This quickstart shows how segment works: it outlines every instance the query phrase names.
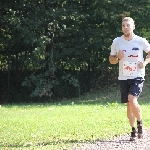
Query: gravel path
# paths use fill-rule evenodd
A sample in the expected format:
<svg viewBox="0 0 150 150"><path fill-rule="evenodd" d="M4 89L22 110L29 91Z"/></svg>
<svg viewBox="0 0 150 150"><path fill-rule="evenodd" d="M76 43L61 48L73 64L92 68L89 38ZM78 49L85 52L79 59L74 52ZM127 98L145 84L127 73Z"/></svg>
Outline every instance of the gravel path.
<svg viewBox="0 0 150 150"><path fill-rule="evenodd" d="M129 141L130 137L129 134L127 134L124 136L117 137L112 140L102 141L98 141L94 143L83 143L80 147L71 149L74 150L150 150L150 130L144 130L143 139L137 139L134 141Z"/></svg>

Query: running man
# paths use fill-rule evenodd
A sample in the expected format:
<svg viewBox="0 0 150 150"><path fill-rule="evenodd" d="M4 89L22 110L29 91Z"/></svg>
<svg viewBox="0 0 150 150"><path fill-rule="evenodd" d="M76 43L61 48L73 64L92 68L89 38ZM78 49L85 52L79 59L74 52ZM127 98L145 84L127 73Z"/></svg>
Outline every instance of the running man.
<svg viewBox="0 0 150 150"><path fill-rule="evenodd" d="M109 58L109 60L111 64L115 64L119 63L119 74L118 78L120 87L121 97L121 103L127 103L127 116L129 120L130 125L132 128L131 136L130 140L132 141L135 140L136 134L137 132L138 134L138 138L142 138L143 137L142 122L142 115L140 106L138 102L138 98L141 94L144 81L145 71L145 67L150 61L150 45L146 39L141 37L134 34L135 25L133 19L129 17L125 17L122 21L122 29L123 35L114 39L112 44L111 47L111 52ZM144 51L149 54L147 55L145 60L144 61L143 55L143 51ZM137 130L135 124L137 120Z"/></svg>

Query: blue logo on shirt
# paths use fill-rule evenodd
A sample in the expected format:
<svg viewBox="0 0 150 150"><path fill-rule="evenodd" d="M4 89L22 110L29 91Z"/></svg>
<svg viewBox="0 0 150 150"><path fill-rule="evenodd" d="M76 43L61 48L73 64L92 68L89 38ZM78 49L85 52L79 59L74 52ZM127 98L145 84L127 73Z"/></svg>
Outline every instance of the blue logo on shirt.
<svg viewBox="0 0 150 150"><path fill-rule="evenodd" d="M132 50L136 50L135 51L140 49L137 47L133 47Z"/></svg>

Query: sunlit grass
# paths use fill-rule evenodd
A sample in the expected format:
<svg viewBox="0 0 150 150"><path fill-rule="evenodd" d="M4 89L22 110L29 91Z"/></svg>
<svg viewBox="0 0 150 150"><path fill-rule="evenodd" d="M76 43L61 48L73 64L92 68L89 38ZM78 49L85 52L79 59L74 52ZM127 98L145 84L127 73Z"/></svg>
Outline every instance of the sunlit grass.
<svg viewBox="0 0 150 150"><path fill-rule="evenodd" d="M9 105L1 106L0 111L0 149L11 149L15 150L24 149L24 150L31 149L35 149L39 150L44 149L56 150L64 148L68 149L73 146L88 141L92 141L100 139L110 139L116 136L131 132L130 131L130 127L126 115L126 106L119 103L120 99L119 91L118 87L114 87L116 88L108 89L102 92L93 92L93 94L87 94L77 99L68 100L64 100L61 102L53 104L37 104ZM150 128L150 124L149 115L150 106L149 101L150 97L148 93L149 91L149 84L146 84L142 94L140 98L140 102L142 109L144 125L145 128Z"/></svg>

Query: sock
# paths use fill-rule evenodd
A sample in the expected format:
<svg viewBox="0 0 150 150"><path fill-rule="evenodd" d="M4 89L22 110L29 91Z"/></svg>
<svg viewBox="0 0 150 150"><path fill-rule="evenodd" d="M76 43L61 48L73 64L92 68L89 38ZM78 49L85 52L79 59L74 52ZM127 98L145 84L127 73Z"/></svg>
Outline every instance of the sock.
<svg viewBox="0 0 150 150"><path fill-rule="evenodd" d="M135 132L136 131L135 127L132 127L132 132Z"/></svg>
<svg viewBox="0 0 150 150"><path fill-rule="evenodd" d="M142 120L138 121L137 119L137 125L138 125L142 124Z"/></svg>

